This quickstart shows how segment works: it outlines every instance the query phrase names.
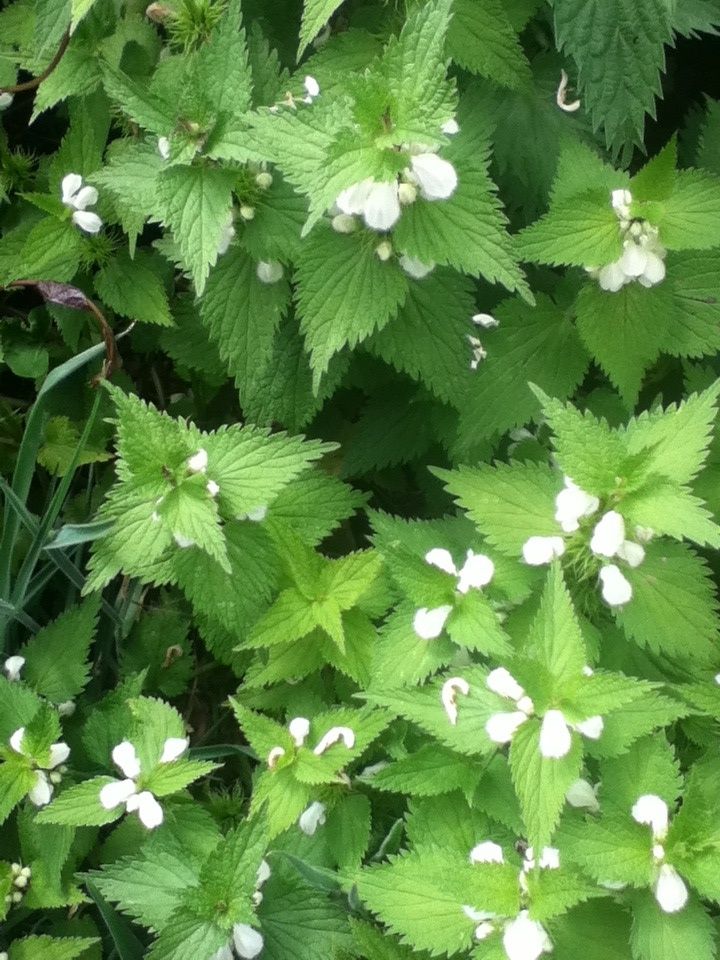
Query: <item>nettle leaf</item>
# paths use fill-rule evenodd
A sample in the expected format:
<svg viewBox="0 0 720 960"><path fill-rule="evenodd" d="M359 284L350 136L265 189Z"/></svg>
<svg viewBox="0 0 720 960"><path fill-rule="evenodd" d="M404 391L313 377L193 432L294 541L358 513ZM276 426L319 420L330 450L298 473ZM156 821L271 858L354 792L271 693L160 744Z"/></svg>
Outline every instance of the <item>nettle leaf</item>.
<svg viewBox="0 0 720 960"><path fill-rule="evenodd" d="M132 260L126 251L122 251L107 262L94 277L95 288L102 300L118 314L141 322L169 326L173 323L170 312L167 294L160 275L161 262L157 256L153 257L143 252L138 251Z"/></svg>
<svg viewBox="0 0 720 960"><path fill-rule="evenodd" d="M436 471L448 491L468 514L491 544L507 556L519 557L524 543L531 536L556 536L559 528L554 518L554 501L560 486L559 479L550 467L540 464L498 464L494 466L485 465L477 468L462 467L455 471Z"/></svg>
<svg viewBox="0 0 720 960"><path fill-rule="evenodd" d="M341 235L329 229L318 229L305 242L297 263L298 307L303 332L314 372L313 385L317 388L332 356L347 344L352 347L386 325L394 316L406 297L409 281L395 261L381 262L375 251L376 242L364 233Z"/></svg>
<svg viewBox="0 0 720 960"><path fill-rule="evenodd" d="M687 545L669 542L648 544L645 562L640 567L624 571L633 587L633 598L616 616L629 638L653 652L710 663L717 655L720 622L715 594L706 564Z"/></svg>
<svg viewBox="0 0 720 960"><path fill-rule="evenodd" d="M678 250L689 249L708 249L719 245L717 234L714 228L715 219L720 209L720 178L704 171L692 170L680 170L677 175L674 191L661 205L662 210L660 224L662 242L670 249Z"/></svg>
<svg viewBox="0 0 720 960"><path fill-rule="evenodd" d="M465 437L490 436L527 423L537 412L538 404L529 387L523 390L522 384L536 384L556 398L568 397L582 380L590 360L567 315L547 297L541 296L533 309L515 299L503 301L493 314L499 323L498 329L482 333L482 341L489 354L475 372L466 402L461 411L461 430Z"/></svg>
<svg viewBox="0 0 720 960"><path fill-rule="evenodd" d="M597 360L621 393L629 407L635 404L646 369L658 358L671 329L674 311L673 292L669 284L660 284L647 289L636 283L629 283L616 293L602 291L596 282L588 282L581 291L576 302L577 328L586 347Z"/></svg>
<svg viewBox="0 0 720 960"><path fill-rule="evenodd" d="M632 909L633 921L630 943L635 960L677 960L691 954L699 960L713 960L716 954L714 925L701 903L692 899L680 912L668 913L661 910L652 894L648 891L635 894L632 898Z"/></svg>
<svg viewBox="0 0 720 960"><path fill-rule="evenodd" d="M220 260L210 277L200 307L201 318L227 367L229 375L234 376L242 398L252 392L253 386L272 363L276 329L288 306L289 288L285 280L272 284L262 283L257 276L255 262L237 246L233 246Z"/></svg>
<svg viewBox="0 0 720 960"><path fill-rule="evenodd" d="M23 678L38 693L57 704L72 700L82 691L88 681L90 666L88 660L90 648L95 630L99 604L99 598L89 598L80 606L69 609L35 635L22 649L21 654L25 659Z"/></svg>
<svg viewBox="0 0 720 960"><path fill-rule="evenodd" d="M454 61L464 68L510 88L514 88L530 80L529 65L509 15L500 0L459 0L453 6L453 15L448 31L447 48Z"/></svg>
<svg viewBox="0 0 720 960"><path fill-rule="evenodd" d="M38 957L43 957L43 960L75 960L82 957L98 944L98 939L91 937L53 937L46 935L36 935L14 940L10 946L9 957L13 960L34 960Z"/></svg>
<svg viewBox="0 0 720 960"><path fill-rule="evenodd" d="M574 737L570 751L561 759L543 757L539 749L540 724L532 719L522 724L514 736L510 750L510 766L514 785L518 796L529 841L537 848L549 844L560 817L568 788L579 777L582 761L582 746L579 737Z"/></svg>
<svg viewBox="0 0 720 960"><path fill-rule="evenodd" d="M198 295L203 292L210 268L217 260L222 231L226 225L231 206L231 196L234 180L233 172L216 167L202 166L183 167L175 166L162 171L158 178L156 207L160 212L161 219L171 230L184 261L190 271Z"/></svg>
<svg viewBox="0 0 720 960"><path fill-rule="evenodd" d="M608 147L618 150L626 144L640 143L646 114L655 115L655 97L661 95L660 72L665 66L664 45L672 42L669 5L662 0L592 0L588 4L578 0L556 0L554 7L555 27L558 45L574 58L578 66L580 93L595 127L603 126Z"/></svg>
<svg viewBox="0 0 720 960"><path fill-rule="evenodd" d="M436 955L452 955L471 946L475 924L462 911L463 904L481 904L483 909L506 916L516 914L518 899L516 870L508 866L494 864L472 865L464 858L451 861L441 848L429 847L396 859L389 864L363 870L356 881L360 897L403 942Z"/></svg>
<svg viewBox="0 0 720 960"><path fill-rule="evenodd" d="M302 20L300 31L300 45L298 51L298 60L309 44L321 31L344 0L307 0L304 4Z"/></svg>
<svg viewBox="0 0 720 960"><path fill-rule="evenodd" d="M596 191L582 196L559 200L552 205L550 212L518 234L516 238L516 248L522 260L555 265L563 265L596 268L615 261L622 253L621 237L617 217L604 192Z"/></svg>

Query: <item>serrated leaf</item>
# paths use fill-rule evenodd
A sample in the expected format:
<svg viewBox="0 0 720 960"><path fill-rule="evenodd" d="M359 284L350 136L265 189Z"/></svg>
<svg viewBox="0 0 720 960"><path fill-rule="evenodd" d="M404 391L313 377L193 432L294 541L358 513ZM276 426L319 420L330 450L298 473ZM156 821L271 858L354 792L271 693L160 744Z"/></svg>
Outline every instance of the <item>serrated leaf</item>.
<svg viewBox="0 0 720 960"><path fill-rule="evenodd" d="M203 292L210 268L217 260L222 231L226 224L231 205L231 195L234 179L232 171L206 166L181 167L177 166L163 170L157 181L157 201L163 221L170 229L193 279L198 296Z"/></svg>
<svg viewBox="0 0 720 960"><path fill-rule="evenodd" d="M529 65L508 14L499 0L457 0L453 9L453 16L448 30L447 49L454 60L464 68L510 88L514 88L526 82L530 76Z"/></svg>
<svg viewBox="0 0 720 960"><path fill-rule="evenodd" d="M126 251L122 251L104 265L94 278L95 287L102 300L118 314L137 321L165 326L172 326L167 294L159 273L157 260L138 250L133 260Z"/></svg>
<svg viewBox="0 0 720 960"><path fill-rule="evenodd" d="M90 598L80 606L68 609L52 623L36 634L21 651L26 660L23 670L23 678L40 694L57 704L72 700L82 691L89 678L88 656L95 629L99 603L98 598Z"/></svg>
<svg viewBox="0 0 720 960"><path fill-rule="evenodd" d="M344 0L305 0L300 31L300 45L298 51L298 59L301 57L306 48L322 29Z"/></svg>

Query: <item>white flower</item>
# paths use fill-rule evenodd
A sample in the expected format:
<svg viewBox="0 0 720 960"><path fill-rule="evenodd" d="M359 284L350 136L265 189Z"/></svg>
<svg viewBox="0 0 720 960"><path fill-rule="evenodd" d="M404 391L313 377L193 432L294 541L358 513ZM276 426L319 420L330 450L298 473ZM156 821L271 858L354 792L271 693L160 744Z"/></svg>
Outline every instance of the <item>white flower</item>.
<svg viewBox="0 0 720 960"><path fill-rule="evenodd" d="M0 110L4 110L8 108L12 103L14 98L13 95L7 92L2 92L0 95Z"/></svg>
<svg viewBox="0 0 720 960"><path fill-rule="evenodd" d="M234 925L233 930L233 945L238 956L244 960L251 960L259 955L262 951L264 947L264 941L262 935L252 927L246 924L239 923Z"/></svg>
<svg viewBox="0 0 720 960"><path fill-rule="evenodd" d="M162 824L164 817L162 807L149 790L137 791L137 781L141 772L140 762L133 744L128 741L123 741L112 750L112 760L124 775L125 779L111 781L100 789L99 799L101 804L107 811L124 804L128 813L137 811L141 822L148 829L153 829ZM159 763L169 763L179 758L187 749L188 739L172 737L165 740L161 754Z"/></svg>
<svg viewBox="0 0 720 960"><path fill-rule="evenodd" d="M268 284L273 284L279 281L284 276L284 270L282 264L277 261L259 261L256 268L256 275L261 282Z"/></svg>
<svg viewBox="0 0 720 960"><path fill-rule="evenodd" d="M9 681L14 682L19 681L21 671L26 661L24 657L18 655L14 655L5 660L4 666L4 670Z"/></svg>
<svg viewBox="0 0 720 960"><path fill-rule="evenodd" d="M302 747L310 731L310 722L307 718L301 717L295 717L289 722L288 729L294 742L297 747Z"/></svg>
<svg viewBox="0 0 720 960"><path fill-rule="evenodd" d="M581 107L581 101L577 99L571 102L567 102L566 95L567 97L568 76L565 70L561 70L561 77L556 96L556 103L559 108L566 112L575 112Z"/></svg>
<svg viewBox="0 0 720 960"><path fill-rule="evenodd" d="M456 189L458 181L456 171L452 164L433 153L423 153L411 157L410 162L412 173L419 186L421 195L424 199L432 201L449 198Z"/></svg>
<svg viewBox="0 0 720 960"><path fill-rule="evenodd" d="M187 460L187 468L190 473L205 473L208 463L208 456L207 452L204 448L200 448L197 452Z"/></svg>
<svg viewBox="0 0 720 960"><path fill-rule="evenodd" d="M596 789L586 780L580 778L572 783L566 793L566 800L573 808L584 808L594 812L598 812L600 808L597 798Z"/></svg>
<svg viewBox="0 0 720 960"><path fill-rule="evenodd" d="M632 193L624 188L611 191L611 203L618 219L621 233L623 250L621 256L614 262L599 268L587 267L587 272L598 281L601 288L609 292L616 292L629 283L636 281L647 288L662 282L666 275L665 258L667 252L660 242L658 229L647 222L631 218Z"/></svg>
<svg viewBox="0 0 720 960"><path fill-rule="evenodd" d="M538 960L542 953L552 952L552 944L543 926L537 921L531 920L527 910L523 910L511 921L506 925L503 936L503 947L509 960Z"/></svg>
<svg viewBox="0 0 720 960"><path fill-rule="evenodd" d="M679 911L686 905L688 898L688 891L686 885L673 866L664 863L660 868L654 891L656 899L662 910L667 913L674 913Z"/></svg>
<svg viewBox="0 0 720 960"><path fill-rule="evenodd" d="M206 489L210 497L214 499L219 494L220 490L220 486L214 480L209 480L206 485Z"/></svg>
<svg viewBox="0 0 720 960"><path fill-rule="evenodd" d="M499 326L499 321L489 313L477 313L472 316L472 322L477 326L487 329L495 328Z"/></svg>
<svg viewBox="0 0 720 960"><path fill-rule="evenodd" d="M434 270L436 265L433 261L426 263L417 258L405 255L399 257L399 262L404 271L410 276L416 279L422 279Z"/></svg>
<svg viewBox="0 0 720 960"><path fill-rule="evenodd" d="M492 715L486 722L485 729L489 739L496 743L502 744L509 743L517 730L528 718L528 714L523 711L516 711L514 712L500 712Z"/></svg>
<svg viewBox="0 0 720 960"><path fill-rule="evenodd" d="M49 747L49 759L46 765L41 767L33 763L35 778L35 782L28 794L28 798L33 805L40 807L48 804L54 791L54 782L59 782L60 774L48 773L63 765L70 755L70 749L65 742L56 742ZM21 727L13 733L9 740L9 744L13 751L23 756L29 756L24 749L25 728Z"/></svg>
<svg viewBox="0 0 720 960"><path fill-rule="evenodd" d="M168 160L170 156L171 148L170 142L168 138L164 136L158 137L157 146L158 152L163 160Z"/></svg>
<svg viewBox="0 0 720 960"><path fill-rule="evenodd" d="M641 824L651 826L653 841L663 840L667 834L669 819L668 805L658 795L650 794L640 796L632 808L631 814L634 820Z"/></svg>
<svg viewBox="0 0 720 960"><path fill-rule="evenodd" d="M357 224L355 219L352 215L341 213L333 217L331 224L334 231L343 234L348 234L353 232L357 229Z"/></svg>
<svg viewBox="0 0 720 960"><path fill-rule="evenodd" d="M457 575L457 569L450 553L446 548L433 548L425 554L425 561L429 564L437 567L445 572L453 575Z"/></svg>
<svg viewBox="0 0 720 960"><path fill-rule="evenodd" d="M570 478L564 477L565 488L555 498L556 513L555 518L565 532L575 532L579 527L579 520L596 512L600 504L598 497L583 492Z"/></svg>
<svg viewBox="0 0 720 960"><path fill-rule="evenodd" d="M217 254L220 256L226 253L235 235L234 219L232 210L230 210L223 224L218 241L217 250Z"/></svg>
<svg viewBox="0 0 720 960"><path fill-rule="evenodd" d="M471 550L467 550L465 563L458 573L457 591L464 594L468 592L470 588L480 589L490 583L494 575L495 569L493 561L484 554L476 554Z"/></svg>
<svg viewBox="0 0 720 960"><path fill-rule="evenodd" d="M625 539L617 551L617 556L626 561L630 567L635 568L642 564L645 558L645 551L642 545Z"/></svg>
<svg viewBox="0 0 720 960"><path fill-rule="evenodd" d="M484 921L476 926L474 933L475 938L480 941L485 939L495 931L495 926L491 923L487 921Z"/></svg>
<svg viewBox="0 0 720 960"><path fill-rule="evenodd" d="M486 684L489 689L500 696L511 699L517 703L526 693L522 687L509 672L506 668L500 667L492 670L488 675L486 679Z"/></svg>
<svg viewBox="0 0 720 960"><path fill-rule="evenodd" d="M576 730L588 739L597 740L602 734L604 727L604 722L602 717L597 714L587 719L574 725Z"/></svg>
<svg viewBox="0 0 720 960"><path fill-rule="evenodd" d="M549 563L555 558L562 556L565 550L565 544L563 538L559 536L532 536L524 543L522 551L525 562L530 565L537 566Z"/></svg>
<svg viewBox="0 0 720 960"><path fill-rule="evenodd" d="M413 628L416 634L421 638L427 640L434 639L438 637L442 631L448 618L452 612L453 608L451 605L444 605L433 609L421 608L416 611L413 621Z"/></svg>
<svg viewBox="0 0 720 960"><path fill-rule="evenodd" d="M74 701L68 700L57 705L58 714L62 717L68 717L73 715L76 710L76 705Z"/></svg>
<svg viewBox="0 0 720 960"><path fill-rule="evenodd" d="M320 94L320 87L317 80L311 76L306 76L304 79L304 86L307 95L304 102L312 102L312 100Z"/></svg>
<svg viewBox="0 0 720 960"><path fill-rule="evenodd" d="M493 841L488 840L478 844L470 851L469 858L471 863L495 863L500 864L504 863L504 854L501 846Z"/></svg>
<svg viewBox="0 0 720 960"><path fill-rule="evenodd" d="M322 755L327 749L341 740L347 749L352 749L355 744L355 733L351 728L343 726L337 726L332 728L325 734L314 748L313 753L317 756Z"/></svg>
<svg viewBox="0 0 720 960"><path fill-rule="evenodd" d="M624 188L619 188L611 191L611 204L620 220L626 220L630 219L630 209L633 199L631 191Z"/></svg>
<svg viewBox="0 0 720 960"><path fill-rule="evenodd" d="M453 135L457 134L461 130L457 122L453 117L443 123L441 127L441 132L447 135Z"/></svg>
<svg viewBox="0 0 720 960"><path fill-rule="evenodd" d="M652 528L636 525L634 529L636 540L643 544L650 542L653 538L655 534Z"/></svg>
<svg viewBox="0 0 720 960"><path fill-rule="evenodd" d="M603 556L609 558L615 556L625 540L625 525L623 517L615 511L610 511L605 513L594 529L590 544L590 549L596 555Z"/></svg>
<svg viewBox="0 0 720 960"><path fill-rule="evenodd" d="M630 601L632 597L632 586L615 564L610 564L602 567L599 574L602 585L602 595L604 600L611 606L620 606Z"/></svg>
<svg viewBox="0 0 720 960"><path fill-rule="evenodd" d="M386 231L392 228L401 215L397 181L378 183L370 177L340 192L335 203L342 213L354 215L362 215L367 226L380 231Z"/></svg>
<svg viewBox="0 0 720 960"><path fill-rule="evenodd" d="M269 769L274 769L280 758L286 754L286 752L284 748L280 746L274 746L269 752L266 761Z"/></svg>
<svg viewBox="0 0 720 960"><path fill-rule="evenodd" d="M461 693L465 696L469 695L470 688L468 683L463 677L452 677L444 682L441 692L441 701L449 720L452 725L456 725L458 717L458 708L456 702L457 693Z"/></svg>
<svg viewBox="0 0 720 960"><path fill-rule="evenodd" d="M466 551L466 558L462 568L458 570L449 551L443 548L432 548L425 556L426 562L458 578L456 587L457 591L464 594L468 592L470 588L480 589L490 583L494 575L494 564L490 558L482 554L476 554L471 550Z"/></svg>
<svg viewBox="0 0 720 960"><path fill-rule="evenodd" d="M177 759L187 750L189 743L188 738L176 738L172 737L165 740L159 761L159 763L168 763Z"/></svg>
<svg viewBox="0 0 720 960"><path fill-rule="evenodd" d="M572 741L570 729L562 712L552 708L546 712L543 718L540 733L539 747L542 757L550 759L559 759L567 755L571 747Z"/></svg>
<svg viewBox="0 0 720 960"><path fill-rule="evenodd" d="M91 186L83 186L82 176L72 173L64 177L61 184L61 195L63 204L73 210L72 222L85 232L92 234L98 233L102 226L102 220L94 213L87 211L87 207L95 205L98 199L97 190Z"/></svg>
<svg viewBox="0 0 720 960"><path fill-rule="evenodd" d="M324 804L316 800L301 814L298 821L298 825L302 832L309 836L314 835L318 827L324 825L326 820L326 808Z"/></svg>

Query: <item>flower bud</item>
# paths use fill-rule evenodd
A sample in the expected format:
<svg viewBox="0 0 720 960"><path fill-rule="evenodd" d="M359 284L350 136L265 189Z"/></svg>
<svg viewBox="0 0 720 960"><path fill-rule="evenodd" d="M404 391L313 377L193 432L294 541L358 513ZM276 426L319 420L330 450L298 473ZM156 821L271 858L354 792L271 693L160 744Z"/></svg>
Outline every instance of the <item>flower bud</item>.
<svg viewBox="0 0 720 960"><path fill-rule="evenodd" d="M379 243L375 249L375 253L380 260L384 262L391 258L393 251L391 243L386 240L384 240Z"/></svg>
<svg viewBox="0 0 720 960"><path fill-rule="evenodd" d="M357 226L355 218L352 215L341 213L333 217L331 224L334 231L343 234L348 234L354 232Z"/></svg>
<svg viewBox="0 0 720 960"><path fill-rule="evenodd" d="M402 205L409 205L415 202L417 198L417 189L413 184L405 182L399 183L398 192L398 199Z"/></svg>
<svg viewBox="0 0 720 960"><path fill-rule="evenodd" d="M250 221L254 219L256 211L254 207L247 204L242 204L239 209L239 213L241 218L246 221Z"/></svg>
<svg viewBox="0 0 720 960"><path fill-rule="evenodd" d="M273 183L273 175L266 171L262 171L255 176L255 183L259 189L266 190L270 188Z"/></svg>

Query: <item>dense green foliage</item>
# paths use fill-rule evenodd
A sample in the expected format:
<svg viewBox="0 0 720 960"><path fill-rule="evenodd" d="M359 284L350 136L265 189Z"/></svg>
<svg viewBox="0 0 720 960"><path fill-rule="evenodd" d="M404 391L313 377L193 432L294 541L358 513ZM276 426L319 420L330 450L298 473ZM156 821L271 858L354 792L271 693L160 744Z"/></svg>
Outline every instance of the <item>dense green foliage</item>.
<svg viewBox="0 0 720 960"><path fill-rule="evenodd" d="M11 0L0 8L0 484L5 501L0 544L0 960L426 960L432 956L490 960L715 960L720 927L720 609L717 598L720 538L720 101L712 99L720 26L719 0L157 0Z"/></svg>

